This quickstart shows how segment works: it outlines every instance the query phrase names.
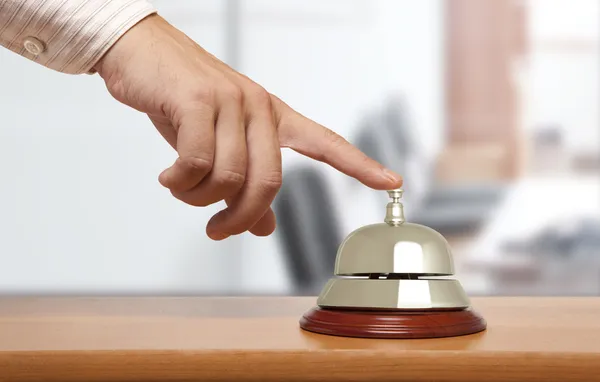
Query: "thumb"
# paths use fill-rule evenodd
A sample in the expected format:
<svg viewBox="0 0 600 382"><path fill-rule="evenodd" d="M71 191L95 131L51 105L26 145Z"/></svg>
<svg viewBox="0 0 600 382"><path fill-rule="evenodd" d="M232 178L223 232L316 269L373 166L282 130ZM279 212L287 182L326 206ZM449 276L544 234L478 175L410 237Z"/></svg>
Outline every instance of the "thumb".
<svg viewBox="0 0 600 382"><path fill-rule="evenodd" d="M272 96L272 103L278 128L279 139L281 147L287 147L301 154L316 160L326 163L341 172L356 179L367 186L374 189L387 190L401 187L403 181L401 176L388 169L359 150L338 134L296 112L277 97Z"/></svg>

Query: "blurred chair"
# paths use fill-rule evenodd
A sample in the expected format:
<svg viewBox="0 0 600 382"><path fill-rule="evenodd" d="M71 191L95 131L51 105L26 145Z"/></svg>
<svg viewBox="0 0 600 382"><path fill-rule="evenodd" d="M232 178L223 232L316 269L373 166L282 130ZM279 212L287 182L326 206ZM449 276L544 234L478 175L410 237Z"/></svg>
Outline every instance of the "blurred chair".
<svg viewBox="0 0 600 382"><path fill-rule="evenodd" d="M293 294L298 295L317 295L333 273L337 249L342 240L337 218L330 197L325 179L316 169L308 167L293 170L284 176L283 185L274 203L274 211L276 215L279 228L278 235L284 250L285 261L292 284Z"/></svg>
<svg viewBox="0 0 600 382"><path fill-rule="evenodd" d="M428 226L445 234L463 233L477 228L486 220L487 216L500 201L505 192L505 184L475 183L452 185L439 184L433 177L432 162L421 154L411 134L411 128L406 122L404 101L393 99L387 103L382 113L373 115L363 123L355 140L358 148L387 167L404 176L408 203L412 197L418 201L411 206L410 221ZM410 172L408 163L415 163L417 169ZM419 195L414 195L419 189L423 189Z"/></svg>

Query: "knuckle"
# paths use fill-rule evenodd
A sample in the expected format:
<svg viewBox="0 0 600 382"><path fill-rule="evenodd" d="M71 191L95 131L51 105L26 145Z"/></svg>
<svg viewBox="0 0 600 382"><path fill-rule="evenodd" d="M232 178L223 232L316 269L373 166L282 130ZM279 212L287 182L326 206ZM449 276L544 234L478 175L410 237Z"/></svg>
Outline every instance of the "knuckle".
<svg viewBox="0 0 600 382"><path fill-rule="evenodd" d="M214 104L215 96L215 91L214 87L203 83L197 85L193 85L189 93L189 97L194 100L210 105Z"/></svg>
<svg viewBox="0 0 600 382"><path fill-rule="evenodd" d="M195 155L196 156L181 157L177 159L181 164L184 167L190 170L197 172L207 172L211 170L213 165L213 160L207 156Z"/></svg>
<svg viewBox="0 0 600 382"><path fill-rule="evenodd" d="M246 180L245 174L239 171L231 170L222 170L215 174L215 180L221 187L226 188L234 188L238 189L242 187Z"/></svg>
<svg viewBox="0 0 600 382"><path fill-rule="evenodd" d="M244 96L241 88L233 83L227 83L222 85L221 84L219 90L222 95L226 100L235 102L241 104L243 101Z"/></svg>
<svg viewBox="0 0 600 382"><path fill-rule="evenodd" d="M257 187L261 193L268 194L276 193L281 188L282 184L282 177L281 173L271 174L273 175L263 177L257 181Z"/></svg>
<svg viewBox="0 0 600 382"><path fill-rule="evenodd" d="M264 176L254 179L245 178L245 187L249 187L248 195L253 195L252 200L248 200L248 203L244 209L228 208L220 212L220 217L222 229L231 235L235 235L240 234L250 229L261 217L264 212L262 209L268 207L266 201L271 201L282 185L282 175L279 171Z"/></svg>
<svg viewBox="0 0 600 382"><path fill-rule="evenodd" d="M253 85L249 87L248 96L252 101L255 106L261 108L266 108L271 109L271 99L270 95L264 88L259 85Z"/></svg>

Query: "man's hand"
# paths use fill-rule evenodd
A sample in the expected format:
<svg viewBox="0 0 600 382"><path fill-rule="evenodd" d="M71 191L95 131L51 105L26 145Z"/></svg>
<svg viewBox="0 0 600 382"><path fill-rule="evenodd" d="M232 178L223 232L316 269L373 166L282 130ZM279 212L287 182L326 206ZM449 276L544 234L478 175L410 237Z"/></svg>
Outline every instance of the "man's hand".
<svg viewBox="0 0 600 382"><path fill-rule="evenodd" d="M270 206L280 188L282 180L281 147L287 147L316 160L323 162L375 189L393 189L401 186L402 179L365 155L337 134L301 115L257 84L221 62L159 16L153 15L143 20L126 33L109 51L95 67L113 97L124 104L147 114L164 139L178 152L178 158L173 165L160 174L158 181L178 199L193 206L205 206L224 200L228 207L212 217L207 226L207 235L215 241L250 230L254 235L267 236L275 230L275 216Z"/></svg>

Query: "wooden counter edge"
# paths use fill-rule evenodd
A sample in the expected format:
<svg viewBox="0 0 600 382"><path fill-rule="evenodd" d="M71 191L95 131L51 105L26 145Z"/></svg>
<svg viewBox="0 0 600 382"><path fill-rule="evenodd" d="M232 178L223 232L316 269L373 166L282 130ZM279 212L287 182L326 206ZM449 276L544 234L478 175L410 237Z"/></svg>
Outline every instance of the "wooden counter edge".
<svg viewBox="0 0 600 382"><path fill-rule="evenodd" d="M229 350L177 351L133 350L129 351L22 351L0 352L0 382L13 382L54 381L67 382L100 381L106 382L153 381L300 381L304 380L351 381L445 381L470 382L550 381L594 381L600 378L600 354L519 352L425 351L401 351L389 352L361 350L271 351L233 351Z"/></svg>

